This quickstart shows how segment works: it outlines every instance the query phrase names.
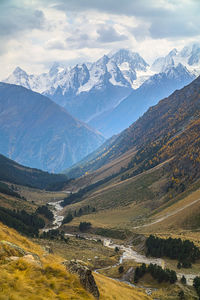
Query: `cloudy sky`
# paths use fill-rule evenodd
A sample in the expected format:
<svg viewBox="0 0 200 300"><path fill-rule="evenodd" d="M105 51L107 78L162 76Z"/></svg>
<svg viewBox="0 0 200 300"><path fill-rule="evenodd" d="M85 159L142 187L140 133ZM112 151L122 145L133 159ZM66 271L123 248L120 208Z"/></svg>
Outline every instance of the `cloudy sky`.
<svg viewBox="0 0 200 300"><path fill-rule="evenodd" d="M47 70L54 61L60 61L65 63L71 65L85 61L93 61L112 50L120 48L128 48L141 54L150 63L158 54L164 55L174 47L181 48L185 45L195 42L200 42L200 0L78 0L0 0L0 79L3 79L11 73L16 66L19 66L29 73L39 73Z"/></svg>

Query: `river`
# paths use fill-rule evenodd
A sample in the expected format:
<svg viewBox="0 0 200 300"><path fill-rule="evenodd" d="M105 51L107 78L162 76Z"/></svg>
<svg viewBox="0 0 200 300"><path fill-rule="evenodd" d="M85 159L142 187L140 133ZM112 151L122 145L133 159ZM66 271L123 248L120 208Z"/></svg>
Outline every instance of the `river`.
<svg viewBox="0 0 200 300"><path fill-rule="evenodd" d="M145 257L147 256L141 254L134 250L133 250L131 246L127 246L114 243L111 239L101 237L100 239L102 240L104 246L113 249L118 248L122 251L122 255L121 255L118 263L117 264L101 269L106 269L114 267L123 263L124 260L132 260L138 263L152 264L156 264L160 266L164 269L165 267L165 263L164 259L159 258ZM48 203L51 207L54 216L54 220L52 226L49 228L44 229L44 231L47 231L52 229L56 229L60 227L64 218L61 214L60 214L63 208L60 204L63 200L59 200L61 201L54 202L50 202ZM187 274L183 272L176 273L179 280L184 275L187 281L187 285L193 286L193 280L196 276L200 276L200 272L199 274ZM90 237L84 236L85 239L97 241L100 238L94 237ZM67 233L64 235L69 236L77 236L74 234Z"/></svg>

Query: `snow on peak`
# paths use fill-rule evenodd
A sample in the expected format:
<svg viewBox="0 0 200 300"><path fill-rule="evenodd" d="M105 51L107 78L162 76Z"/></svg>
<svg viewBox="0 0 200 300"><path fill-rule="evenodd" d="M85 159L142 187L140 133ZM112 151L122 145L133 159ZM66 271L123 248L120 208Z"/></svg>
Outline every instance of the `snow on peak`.
<svg viewBox="0 0 200 300"><path fill-rule="evenodd" d="M171 50L167 56L170 57L176 56L178 52L176 48L175 48Z"/></svg>
<svg viewBox="0 0 200 300"><path fill-rule="evenodd" d="M180 52L180 56L183 57L187 57L187 58L189 57L197 51L200 47L200 43L194 43L196 44L192 44L188 46L185 46Z"/></svg>
<svg viewBox="0 0 200 300"><path fill-rule="evenodd" d="M123 64L124 63L128 63L130 67L136 71L137 70L142 70L144 71L148 65L145 61L138 53L130 51L131 50L125 49L119 49L118 51L112 52L109 53L109 58L113 60L119 66Z"/></svg>
<svg viewBox="0 0 200 300"><path fill-rule="evenodd" d="M54 62L51 67L49 71L49 76L52 77L53 77L58 74L58 73L63 71L64 70L64 66L58 62Z"/></svg>
<svg viewBox="0 0 200 300"><path fill-rule="evenodd" d="M173 66L176 67L180 64L186 67L188 71L196 76L200 74L200 44L192 44L194 45L185 46L181 51L177 51L177 49L174 49L168 53L169 54L164 57L160 57L155 60L151 67L152 71L159 72L165 72L168 68Z"/></svg>
<svg viewBox="0 0 200 300"><path fill-rule="evenodd" d="M160 57L155 60L151 67L146 62L138 53L125 48L119 49L111 52L107 55L105 55L93 63L88 63L78 64L73 67L64 66L62 63L54 62L50 68L49 72L38 75L29 75L18 66L11 75L4 81L10 83L21 85L32 90L52 96L56 93L63 95L75 96L82 92L87 92L93 89L99 89L104 88L109 84L117 86L136 89L149 78L156 74L163 72L180 72L178 73L188 72L196 76L200 74L200 44L194 44L185 47L180 51L174 48L164 57Z"/></svg>
<svg viewBox="0 0 200 300"><path fill-rule="evenodd" d="M108 57L113 61L114 61L119 68L123 76L130 85L130 86L134 87L135 82L137 78L140 74L142 72L146 72L148 67L148 65L142 57L137 53L127 49L123 48L116 51L113 51L108 54Z"/></svg>
<svg viewBox="0 0 200 300"><path fill-rule="evenodd" d="M12 74L6 79L5 78L4 82L9 83L10 83L23 86L29 89L30 89L29 77L27 73L22 69L20 67L16 67Z"/></svg>
<svg viewBox="0 0 200 300"><path fill-rule="evenodd" d="M20 76L25 75L23 76L28 76L26 72L18 66L17 66L13 72L14 75L16 76Z"/></svg>
<svg viewBox="0 0 200 300"><path fill-rule="evenodd" d="M169 78L175 78L173 77L183 76L187 74L189 74L189 72L185 66L183 66L180 62L175 68L174 66L170 67L170 66L165 69L165 72Z"/></svg>
<svg viewBox="0 0 200 300"><path fill-rule="evenodd" d="M170 51L168 55L164 57L160 57L155 60L151 67L152 70L159 73L161 72L165 72L165 70L169 67L175 66L174 65L174 61L173 57L176 56L177 52L177 50L176 49L172 49L174 50Z"/></svg>

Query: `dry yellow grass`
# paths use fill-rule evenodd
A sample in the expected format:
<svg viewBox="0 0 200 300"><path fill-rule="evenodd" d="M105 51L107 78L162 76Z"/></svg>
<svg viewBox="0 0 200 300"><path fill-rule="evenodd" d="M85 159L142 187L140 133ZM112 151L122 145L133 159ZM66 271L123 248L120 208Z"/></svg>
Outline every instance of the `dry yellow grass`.
<svg viewBox="0 0 200 300"><path fill-rule="evenodd" d="M0 290L0 299L11 299L15 300L22 299L53 299L93 299L93 297L86 292L80 285L78 278L68 273L65 268L60 263L63 259L60 257L50 255L46 255L40 246L32 242L19 234L14 230L0 224L0 240L4 240L15 244L25 250L33 253L39 255L42 267L36 263L26 261L23 257L13 261L6 261L5 259L1 261L0 268L1 275L0 282L1 289Z"/></svg>
<svg viewBox="0 0 200 300"><path fill-rule="evenodd" d="M133 226L133 222L138 215L143 214L144 216L145 212L148 212L148 209L146 209L140 205L136 205L135 203L128 206L116 208L117 209L99 211L99 212L87 215L83 215L82 217L76 218L69 224L71 225L75 225L75 226L79 225L79 223L83 221L92 222L90 223L94 226L92 227L110 228L115 227L115 228L124 229L124 228L131 229Z"/></svg>
<svg viewBox="0 0 200 300"><path fill-rule="evenodd" d="M95 279L99 287L100 293L101 295L100 300L148 300L152 299L152 298L146 295L143 291L139 289L135 289L128 285L118 281L111 279L99 274L95 274Z"/></svg>
<svg viewBox="0 0 200 300"><path fill-rule="evenodd" d="M181 231L184 229L189 229L189 232L193 231L191 230L192 222L194 221L194 217L200 215L200 190L198 189L183 199L164 209L159 213L153 216L153 220L149 221L149 226L139 228L138 230L146 233L151 232L159 232L168 231L173 232L179 230L177 231ZM167 217L166 218L159 222L151 225L151 224L154 220L158 220L163 217Z"/></svg>
<svg viewBox="0 0 200 300"><path fill-rule="evenodd" d="M81 285L77 276L69 274L63 265L60 265L64 258L54 255L49 255L43 251L41 247L33 242L17 233L16 231L5 226L0 223L0 240L5 240L15 244L27 251L39 255L41 264L28 261L22 257L15 260L8 260L4 259L0 260L0 271L1 275L0 280L0 299L3 300L55 300L75 299L74 300L94 299L92 295L85 291ZM100 291L100 299L105 300L127 300L152 299L139 290L122 283L119 283L101 275L95 274L95 278ZM13 251L12 255L16 255L16 251Z"/></svg>
<svg viewBox="0 0 200 300"><path fill-rule="evenodd" d="M34 243L33 243L27 238L23 236L18 233L13 229L9 228L1 223L0 224L0 238L1 242L3 240L16 244L20 247L21 247L27 251L30 251L35 253L42 256L43 252L40 246Z"/></svg>

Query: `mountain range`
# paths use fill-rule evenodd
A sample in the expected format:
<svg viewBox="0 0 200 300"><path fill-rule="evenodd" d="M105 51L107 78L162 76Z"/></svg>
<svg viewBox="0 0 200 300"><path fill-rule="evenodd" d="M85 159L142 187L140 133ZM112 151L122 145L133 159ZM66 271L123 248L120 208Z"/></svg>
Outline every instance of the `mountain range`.
<svg viewBox="0 0 200 300"><path fill-rule="evenodd" d="M101 145L104 139L101 135L81 122L75 119L63 108L58 105L48 98L21 86L3 83L0 83L0 153L22 164L47 171L56 172L60 171L64 168L69 166L78 161Z"/></svg>
<svg viewBox="0 0 200 300"><path fill-rule="evenodd" d="M27 88L41 93L47 96L60 105L66 108L69 113L79 119L87 123L94 128L100 131L104 136L109 137L114 134L118 133L127 127L146 111L147 108L157 103L161 98L169 96L174 90L179 89L190 82L200 74L200 47L197 43L193 45L184 47L181 51L174 49L165 57L158 57L150 66L138 53L125 49L111 52L95 62L91 63L86 62L81 65L77 65L73 67L67 67L59 63L54 63L48 73L44 73L39 75L29 75L18 66L14 71L5 81L6 82L21 85Z"/></svg>
<svg viewBox="0 0 200 300"><path fill-rule="evenodd" d="M122 174L127 172L126 176L130 176L129 169L133 169L131 172L132 176L166 161L172 159L170 172L178 175L180 184L182 179L187 181L189 176L191 182L200 176L199 169L199 133L200 111L200 103L199 99L200 91L200 76L187 86L173 93L168 97L162 100L156 105L149 108L145 114L120 134L109 140L93 153L91 154L76 166L72 167L66 174L73 177L82 175L88 172L92 172L99 169L117 159L119 164L122 156L130 151L134 152L128 166L120 171Z"/></svg>
<svg viewBox="0 0 200 300"><path fill-rule="evenodd" d="M83 267L78 266L78 274L86 269L86 274L92 274L86 266L95 269L99 267L108 276L112 276L112 285L105 289L108 279L99 274L94 274L103 300L110 294L112 299L118 299L118 295L124 295L124 299L131 297L139 299L150 299L149 295L135 294L127 284L127 291L123 289L119 280L124 280L118 267L119 250L129 254L134 244L133 261L137 253L142 258L141 262L152 263L152 258L145 257L144 249L146 237L151 234L158 236L161 241L169 237L172 244L177 243L194 246L193 242L199 246L199 210L200 164L200 76L180 90L173 91L177 83L184 84L197 76L180 63L163 68L161 72L150 77L114 108L119 123L122 119L120 114L130 122L134 109L139 110L140 105L134 107L130 106L143 93L143 104L147 105L148 110L125 130L109 139L103 144L103 137L85 124L71 116L64 107L60 106L45 96L18 85L0 83L0 151L27 165L35 165L55 172L83 158L64 175L53 174L26 167L0 155L0 212L1 221L0 228L1 242L2 276L5 288L2 293L6 296L11 293L17 297L25 294L29 298L35 294L43 296L43 289L53 299L59 295L68 297L69 292L75 299L88 299L92 297L79 286L75 272L73 279L62 263L74 259L69 263L82 263ZM166 284L165 290L156 283L156 297L161 292L164 298L168 297L168 292L180 298L176 286ZM185 290L186 283L193 282L197 266L190 265L190 274L177 273ZM173 93L149 108L150 103L154 103L154 95L162 95L162 89L169 92L171 87ZM34 244L7 227L6 225L35 238L38 244ZM105 245L97 239L98 234L104 242L111 239L122 240L119 244L110 244L112 248L106 249ZM21 279L23 289L17 289L10 283L16 273ZM136 264L127 259L124 265L120 258L120 266L129 270L137 269ZM176 275L179 256L170 258L172 272ZM155 278L149 273L147 282L154 286ZM81 274L81 282L92 282L96 285L94 280L85 280ZM132 281L137 271L125 280ZM164 266L167 262L165 256L160 258ZM82 232L81 225L91 227ZM182 283L183 274L188 278ZM155 92L150 94L149 85ZM191 297L191 288L186 297ZM95 152L89 152L101 145ZM44 232L38 232L46 225ZM48 192L38 189L50 189ZM37 290L39 281L41 281L39 290ZM183 272L186 264L181 266ZM161 268L153 266L159 270L159 277ZM129 107L130 115L126 112ZM194 250L199 253L197 246Z"/></svg>

